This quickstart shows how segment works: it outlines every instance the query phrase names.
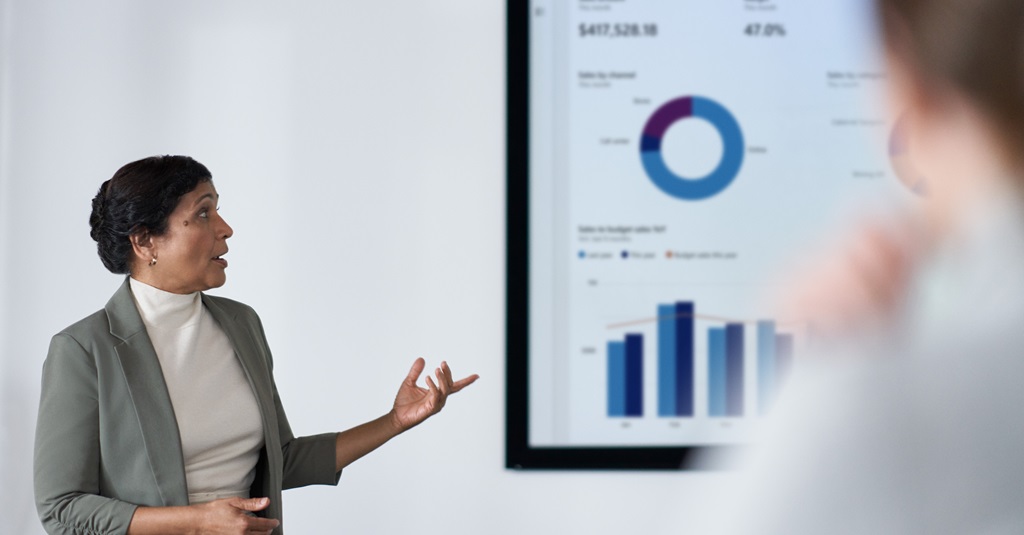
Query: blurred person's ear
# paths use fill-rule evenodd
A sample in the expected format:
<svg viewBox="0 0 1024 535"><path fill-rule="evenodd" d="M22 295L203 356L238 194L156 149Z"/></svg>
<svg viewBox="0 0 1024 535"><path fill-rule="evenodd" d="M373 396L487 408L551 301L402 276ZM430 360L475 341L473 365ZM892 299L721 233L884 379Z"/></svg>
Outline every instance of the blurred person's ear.
<svg viewBox="0 0 1024 535"><path fill-rule="evenodd" d="M923 74L904 60L906 55L890 51L887 55L887 95L889 112L899 119L901 131L911 164L928 182L928 195L922 206L929 226L934 233L943 234L957 225L957 221L970 211L975 199L984 198L1000 186L999 181L1010 173L1009 166L999 151L1000 144L993 126L966 96L947 84Z"/></svg>

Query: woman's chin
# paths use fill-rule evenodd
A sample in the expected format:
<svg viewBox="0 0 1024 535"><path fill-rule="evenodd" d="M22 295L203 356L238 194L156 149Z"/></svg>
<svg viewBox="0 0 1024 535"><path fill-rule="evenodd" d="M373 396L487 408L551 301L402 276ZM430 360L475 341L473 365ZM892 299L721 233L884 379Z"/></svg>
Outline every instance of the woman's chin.
<svg viewBox="0 0 1024 535"><path fill-rule="evenodd" d="M207 286L206 290L218 288L224 285L226 281L226 277L223 273L218 276L212 277L205 282L207 282Z"/></svg>

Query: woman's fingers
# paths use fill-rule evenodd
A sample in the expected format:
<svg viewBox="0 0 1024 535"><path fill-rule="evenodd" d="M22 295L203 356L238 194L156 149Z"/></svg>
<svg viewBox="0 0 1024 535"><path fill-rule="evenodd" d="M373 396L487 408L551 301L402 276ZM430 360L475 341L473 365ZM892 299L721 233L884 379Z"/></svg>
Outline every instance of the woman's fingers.
<svg viewBox="0 0 1024 535"><path fill-rule="evenodd" d="M442 410L448 396L462 389L477 380L478 376L474 374L458 381L454 381L451 370L447 362L442 361L439 367L435 369L433 374L428 373L424 375L426 389L417 385L418 380L425 368L425 360L419 357L414 363L396 396L393 409L397 414L396 418L402 429L410 428Z"/></svg>
<svg viewBox="0 0 1024 535"><path fill-rule="evenodd" d="M241 498L230 498L229 504L239 509L252 512L259 511L264 509L269 506L269 498L261 497L263 498L251 498L247 499Z"/></svg>
<svg viewBox="0 0 1024 535"><path fill-rule="evenodd" d="M431 395L437 395L444 397L458 392L478 379L479 375L473 374L457 381L453 380L453 374L450 367L446 361L442 361L440 367L435 369L434 376L436 379L436 384L428 373L426 377L428 386L428 390ZM406 381L414 386L425 367L425 362L423 358L418 358L411 369Z"/></svg>
<svg viewBox="0 0 1024 535"><path fill-rule="evenodd" d="M425 367L425 360L422 358L417 358L411 367L406 379L406 381L413 385L416 384Z"/></svg>
<svg viewBox="0 0 1024 535"><path fill-rule="evenodd" d="M428 393L430 396L435 398L440 395L439 389L435 384L432 378L428 375L426 377L426 381L428 389Z"/></svg>
<svg viewBox="0 0 1024 535"><path fill-rule="evenodd" d="M457 381L452 380L454 375L446 361L442 361L441 367L449 386L447 394L453 394L459 391L466 386L476 381L479 377L477 373Z"/></svg>
<svg viewBox="0 0 1024 535"><path fill-rule="evenodd" d="M259 498L239 499L233 502L229 502L231 506L245 512L243 519L245 529L244 533L263 534L269 534L281 523L277 520L252 516L250 512L263 510L269 506L270 501L267 497Z"/></svg>
<svg viewBox="0 0 1024 535"><path fill-rule="evenodd" d="M278 520L254 516L252 512L262 510L269 506L269 498L228 498L216 500L199 506L205 511L204 518L204 529L210 533L269 534L281 524Z"/></svg>
<svg viewBox="0 0 1024 535"><path fill-rule="evenodd" d="M280 523L275 519L269 519L257 517L249 517L248 522L249 522L246 533L270 534Z"/></svg>
<svg viewBox="0 0 1024 535"><path fill-rule="evenodd" d="M449 389L453 386L452 373L450 368L446 361L442 361L441 365L441 369L444 374L445 379Z"/></svg>
<svg viewBox="0 0 1024 535"><path fill-rule="evenodd" d="M437 379L437 384L440 391L442 395L446 397L450 392L452 384L450 378L441 368L435 369L435 376Z"/></svg>
<svg viewBox="0 0 1024 535"><path fill-rule="evenodd" d="M460 391L460 390L476 381L480 377L476 373L453 383L453 387L450 393L455 393Z"/></svg>

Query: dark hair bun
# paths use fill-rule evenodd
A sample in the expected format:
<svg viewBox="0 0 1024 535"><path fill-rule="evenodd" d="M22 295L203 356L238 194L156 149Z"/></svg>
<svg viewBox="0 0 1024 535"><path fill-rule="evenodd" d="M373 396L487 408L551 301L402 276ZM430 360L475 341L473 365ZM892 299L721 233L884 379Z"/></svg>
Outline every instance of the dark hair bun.
<svg viewBox="0 0 1024 535"><path fill-rule="evenodd" d="M89 221L91 229L90 234L93 240L98 242L101 240L104 228L106 205L105 192L109 180L103 183L92 201L92 209Z"/></svg>
<svg viewBox="0 0 1024 535"><path fill-rule="evenodd" d="M168 217L175 209L182 196L191 191L200 183L211 180L211 175L206 167L188 156L155 156L129 163L119 169L112 178L102 184L92 201L92 208L89 220L91 237L97 244L97 251L105 267L114 274L128 274L131 270L132 248L130 236L143 231L158 237L166 231Z"/></svg>

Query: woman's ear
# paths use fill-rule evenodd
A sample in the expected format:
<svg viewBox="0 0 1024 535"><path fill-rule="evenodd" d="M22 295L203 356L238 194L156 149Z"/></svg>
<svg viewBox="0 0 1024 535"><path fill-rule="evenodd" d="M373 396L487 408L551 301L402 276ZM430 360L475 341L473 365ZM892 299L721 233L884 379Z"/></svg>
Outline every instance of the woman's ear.
<svg viewBox="0 0 1024 535"><path fill-rule="evenodd" d="M133 265L147 265L152 264L157 257L154 241L148 230L141 230L131 234L129 238L132 245L133 253Z"/></svg>

